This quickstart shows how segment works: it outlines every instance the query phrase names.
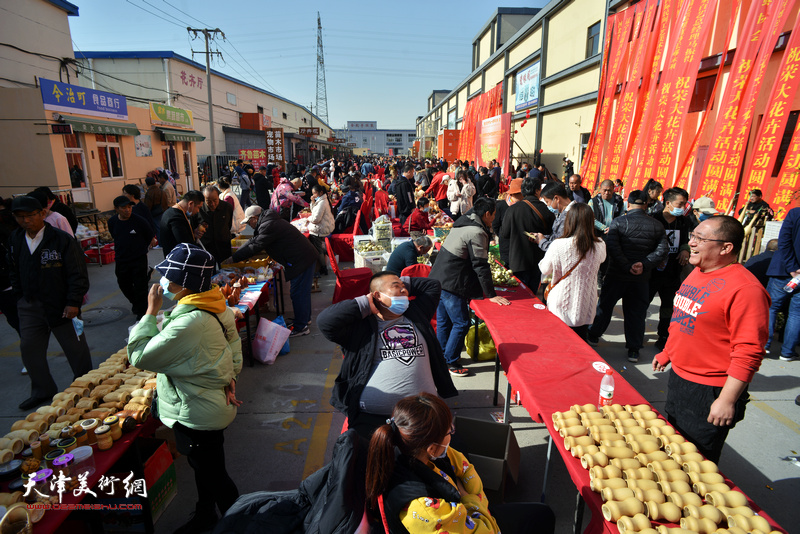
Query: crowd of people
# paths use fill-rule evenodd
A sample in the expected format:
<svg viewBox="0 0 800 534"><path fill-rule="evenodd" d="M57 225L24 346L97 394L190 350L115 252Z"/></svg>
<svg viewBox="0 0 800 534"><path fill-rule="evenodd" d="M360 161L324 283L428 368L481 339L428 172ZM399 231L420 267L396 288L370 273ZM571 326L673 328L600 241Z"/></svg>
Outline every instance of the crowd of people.
<svg viewBox="0 0 800 534"><path fill-rule="evenodd" d="M381 214L393 214L413 239L395 249L385 270L372 276L368 294L334 304L319 314L316 322L323 336L341 346L344 358L330 403L347 416L349 429L367 448L362 497L373 520L382 514L391 531L423 532L422 523L455 532L522 532L525 517L538 517L543 531L551 531L552 511L530 505L516 510L488 504L478 474L461 453L450 448L452 414L441 399L458 395L452 379L471 375L460 361L473 299L487 299L501 306L514 305L496 292L490 268L490 247L497 245L500 261L535 295L543 287L547 307L578 335L575 341L598 345L621 298L627 359L637 363L645 341L646 310L657 294L660 300L653 370L670 370L665 412L670 422L710 460L718 461L728 431L744 417L748 386L770 347L782 313L786 319L780 360L795 361L800 323L800 207L788 212L778 240L744 266L737 262L748 224L774 214L756 189L736 218L720 213L708 197L690 201L689 192L652 181L624 196L620 183L601 181L593 195L566 159L563 181L543 166L524 163L505 172L496 161L477 168L470 162L401 157L325 159L307 169L294 160L283 170L273 165L257 169L240 159L228 175L178 196L173 177L161 170L148 173L143 188L127 184L113 203L115 213L107 224L116 245L116 278L138 321L127 346L133 365L159 372L157 409L196 472L199 498L194 518L182 531L192 532L216 523L217 512L249 515L234 503L239 492L224 467L223 433L241 403L234 394L243 355L232 312L210 277L221 267L264 251L283 267L294 309L291 337L308 335L312 321L311 295L318 277L328 274L325 237L350 225L366 200ZM3 203L0 210L2 258L0 310L20 336L22 358L31 382L31 395L18 408L28 410L46 402L58 391L45 359L50 332L55 334L77 378L92 367L79 311L90 285L84 257L73 235L78 224L71 210L45 187ZM443 219L453 222L426 278L400 275L434 248L428 230ZM161 283L150 287L149 249L162 248ZM159 331L155 321L164 297L178 302ZM254 234L234 253L230 240L248 226ZM291 224L301 210L308 210L308 237Z"/></svg>

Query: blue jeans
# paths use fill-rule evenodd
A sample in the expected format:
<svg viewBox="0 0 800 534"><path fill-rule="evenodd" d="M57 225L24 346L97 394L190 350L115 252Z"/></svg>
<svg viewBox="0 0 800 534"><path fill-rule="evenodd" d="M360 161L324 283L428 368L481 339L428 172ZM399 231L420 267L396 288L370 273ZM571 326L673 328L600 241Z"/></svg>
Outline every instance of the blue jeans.
<svg viewBox="0 0 800 534"><path fill-rule="evenodd" d="M774 333L777 313L781 311L788 300L789 302L789 309L785 324L784 335L784 339L781 351L782 356L791 357L794 353L794 348L800 339L800 289L796 289L791 293L787 293L782 289L792 279L788 277L783 278L771 277L768 283L767 288L771 301L769 313L769 337L765 348L769 349Z"/></svg>
<svg viewBox="0 0 800 534"><path fill-rule="evenodd" d="M460 358L460 354L464 346L464 340L469 328L469 301L447 291L442 290L437 311L437 338L444 354L445 359L448 365L457 364Z"/></svg>
<svg viewBox="0 0 800 534"><path fill-rule="evenodd" d="M315 261L303 272L290 280L290 296L294 312L294 330L300 330L306 327L311 317L311 291L316 263Z"/></svg>

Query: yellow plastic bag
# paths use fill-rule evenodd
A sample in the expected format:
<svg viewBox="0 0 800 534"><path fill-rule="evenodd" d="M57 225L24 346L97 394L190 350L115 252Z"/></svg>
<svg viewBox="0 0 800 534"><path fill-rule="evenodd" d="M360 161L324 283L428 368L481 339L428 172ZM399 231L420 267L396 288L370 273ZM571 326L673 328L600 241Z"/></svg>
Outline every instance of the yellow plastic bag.
<svg viewBox="0 0 800 534"><path fill-rule="evenodd" d="M475 337L474 326L471 326L465 338L465 344L468 355L478 361L487 361L494 360L496 353L496 349L495 344L491 336L485 323L481 323L478 327L478 353L477 358L474 354L474 343Z"/></svg>

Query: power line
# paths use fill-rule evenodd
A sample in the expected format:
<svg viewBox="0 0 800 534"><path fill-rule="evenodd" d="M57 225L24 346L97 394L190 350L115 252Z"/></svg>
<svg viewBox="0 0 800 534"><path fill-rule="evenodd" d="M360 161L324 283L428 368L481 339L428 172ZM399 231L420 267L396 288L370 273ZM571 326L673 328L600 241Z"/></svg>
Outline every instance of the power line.
<svg viewBox="0 0 800 534"><path fill-rule="evenodd" d="M133 6L154 16L158 18L163 21L181 28L181 29L185 29L185 27L172 21L173 20L166 19L147 9L134 3L130 0L126 0L126 2Z"/></svg>

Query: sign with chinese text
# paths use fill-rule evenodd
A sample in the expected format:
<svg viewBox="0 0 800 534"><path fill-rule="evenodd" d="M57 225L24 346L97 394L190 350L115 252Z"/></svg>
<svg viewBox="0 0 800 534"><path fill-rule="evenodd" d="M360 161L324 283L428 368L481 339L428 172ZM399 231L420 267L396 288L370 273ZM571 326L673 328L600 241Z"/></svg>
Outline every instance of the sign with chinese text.
<svg viewBox="0 0 800 534"><path fill-rule="evenodd" d="M149 104L150 110L150 118L152 124L181 127L186 128L193 128L193 116L192 111L152 102Z"/></svg>
<svg viewBox="0 0 800 534"><path fill-rule="evenodd" d="M515 110L518 111L538 104L539 92L540 62L538 61L531 66L519 72L516 76L515 82L516 90Z"/></svg>
<svg viewBox="0 0 800 534"><path fill-rule="evenodd" d="M347 143L346 147L356 147L357 145L357 143Z"/></svg>
<svg viewBox="0 0 800 534"><path fill-rule="evenodd" d="M502 169L508 169L510 147L511 113L504 114L485 119L478 123L475 137L476 141L475 153L478 166L488 167L490 161L495 160L499 163Z"/></svg>
<svg viewBox="0 0 800 534"><path fill-rule="evenodd" d="M266 159L268 163L276 164L282 167L285 163L284 140L283 128L269 128L265 131L266 145Z"/></svg>
<svg viewBox="0 0 800 534"><path fill-rule="evenodd" d="M134 141L136 157L152 157L152 144L150 135L138 135L134 137Z"/></svg>
<svg viewBox="0 0 800 534"><path fill-rule="evenodd" d="M257 173L259 168L259 167L267 165L266 149L239 149L239 158L245 161L249 161L254 167Z"/></svg>
<svg viewBox="0 0 800 534"><path fill-rule="evenodd" d="M73 130L71 124L51 124L51 131L53 134L64 135L69 135L73 134Z"/></svg>
<svg viewBox="0 0 800 534"><path fill-rule="evenodd" d="M39 78L40 88L45 110L75 113L91 116L124 120L128 120L127 102L124 96L114 94L83 87L50 80L43 78Z"/></svg>
<svg viewBox="0 0 800 534"><path fill-rule="evenodd" d="M334 137L333 142L338 144L342 144L347 142L347 139L345 138L335 138Z"/></svg>
<svg viewBox="0 0 800 534"><path fill-rule="evenodd" d="M360 130L366 129L373 130L377 129L377 122L353 121L347 121L347 130L353 129Z"/></svg>
<svg viewBox="0 0 800 534"><path fill-rule="evenodd" d="M302 136L308 136L308 137L320 135L320 129L316 127L300 127L299 130L299 134Z"/></svg>
<svg viewBox="0 0 800 534"><path fill-rule="evenodd" d="M203 89L204 80L202 76L198 75L196 76L191 73L187 73L185 70L181 70L180 73L179 78L182 84L183 85L190 88L194 88Z"/></svg>

